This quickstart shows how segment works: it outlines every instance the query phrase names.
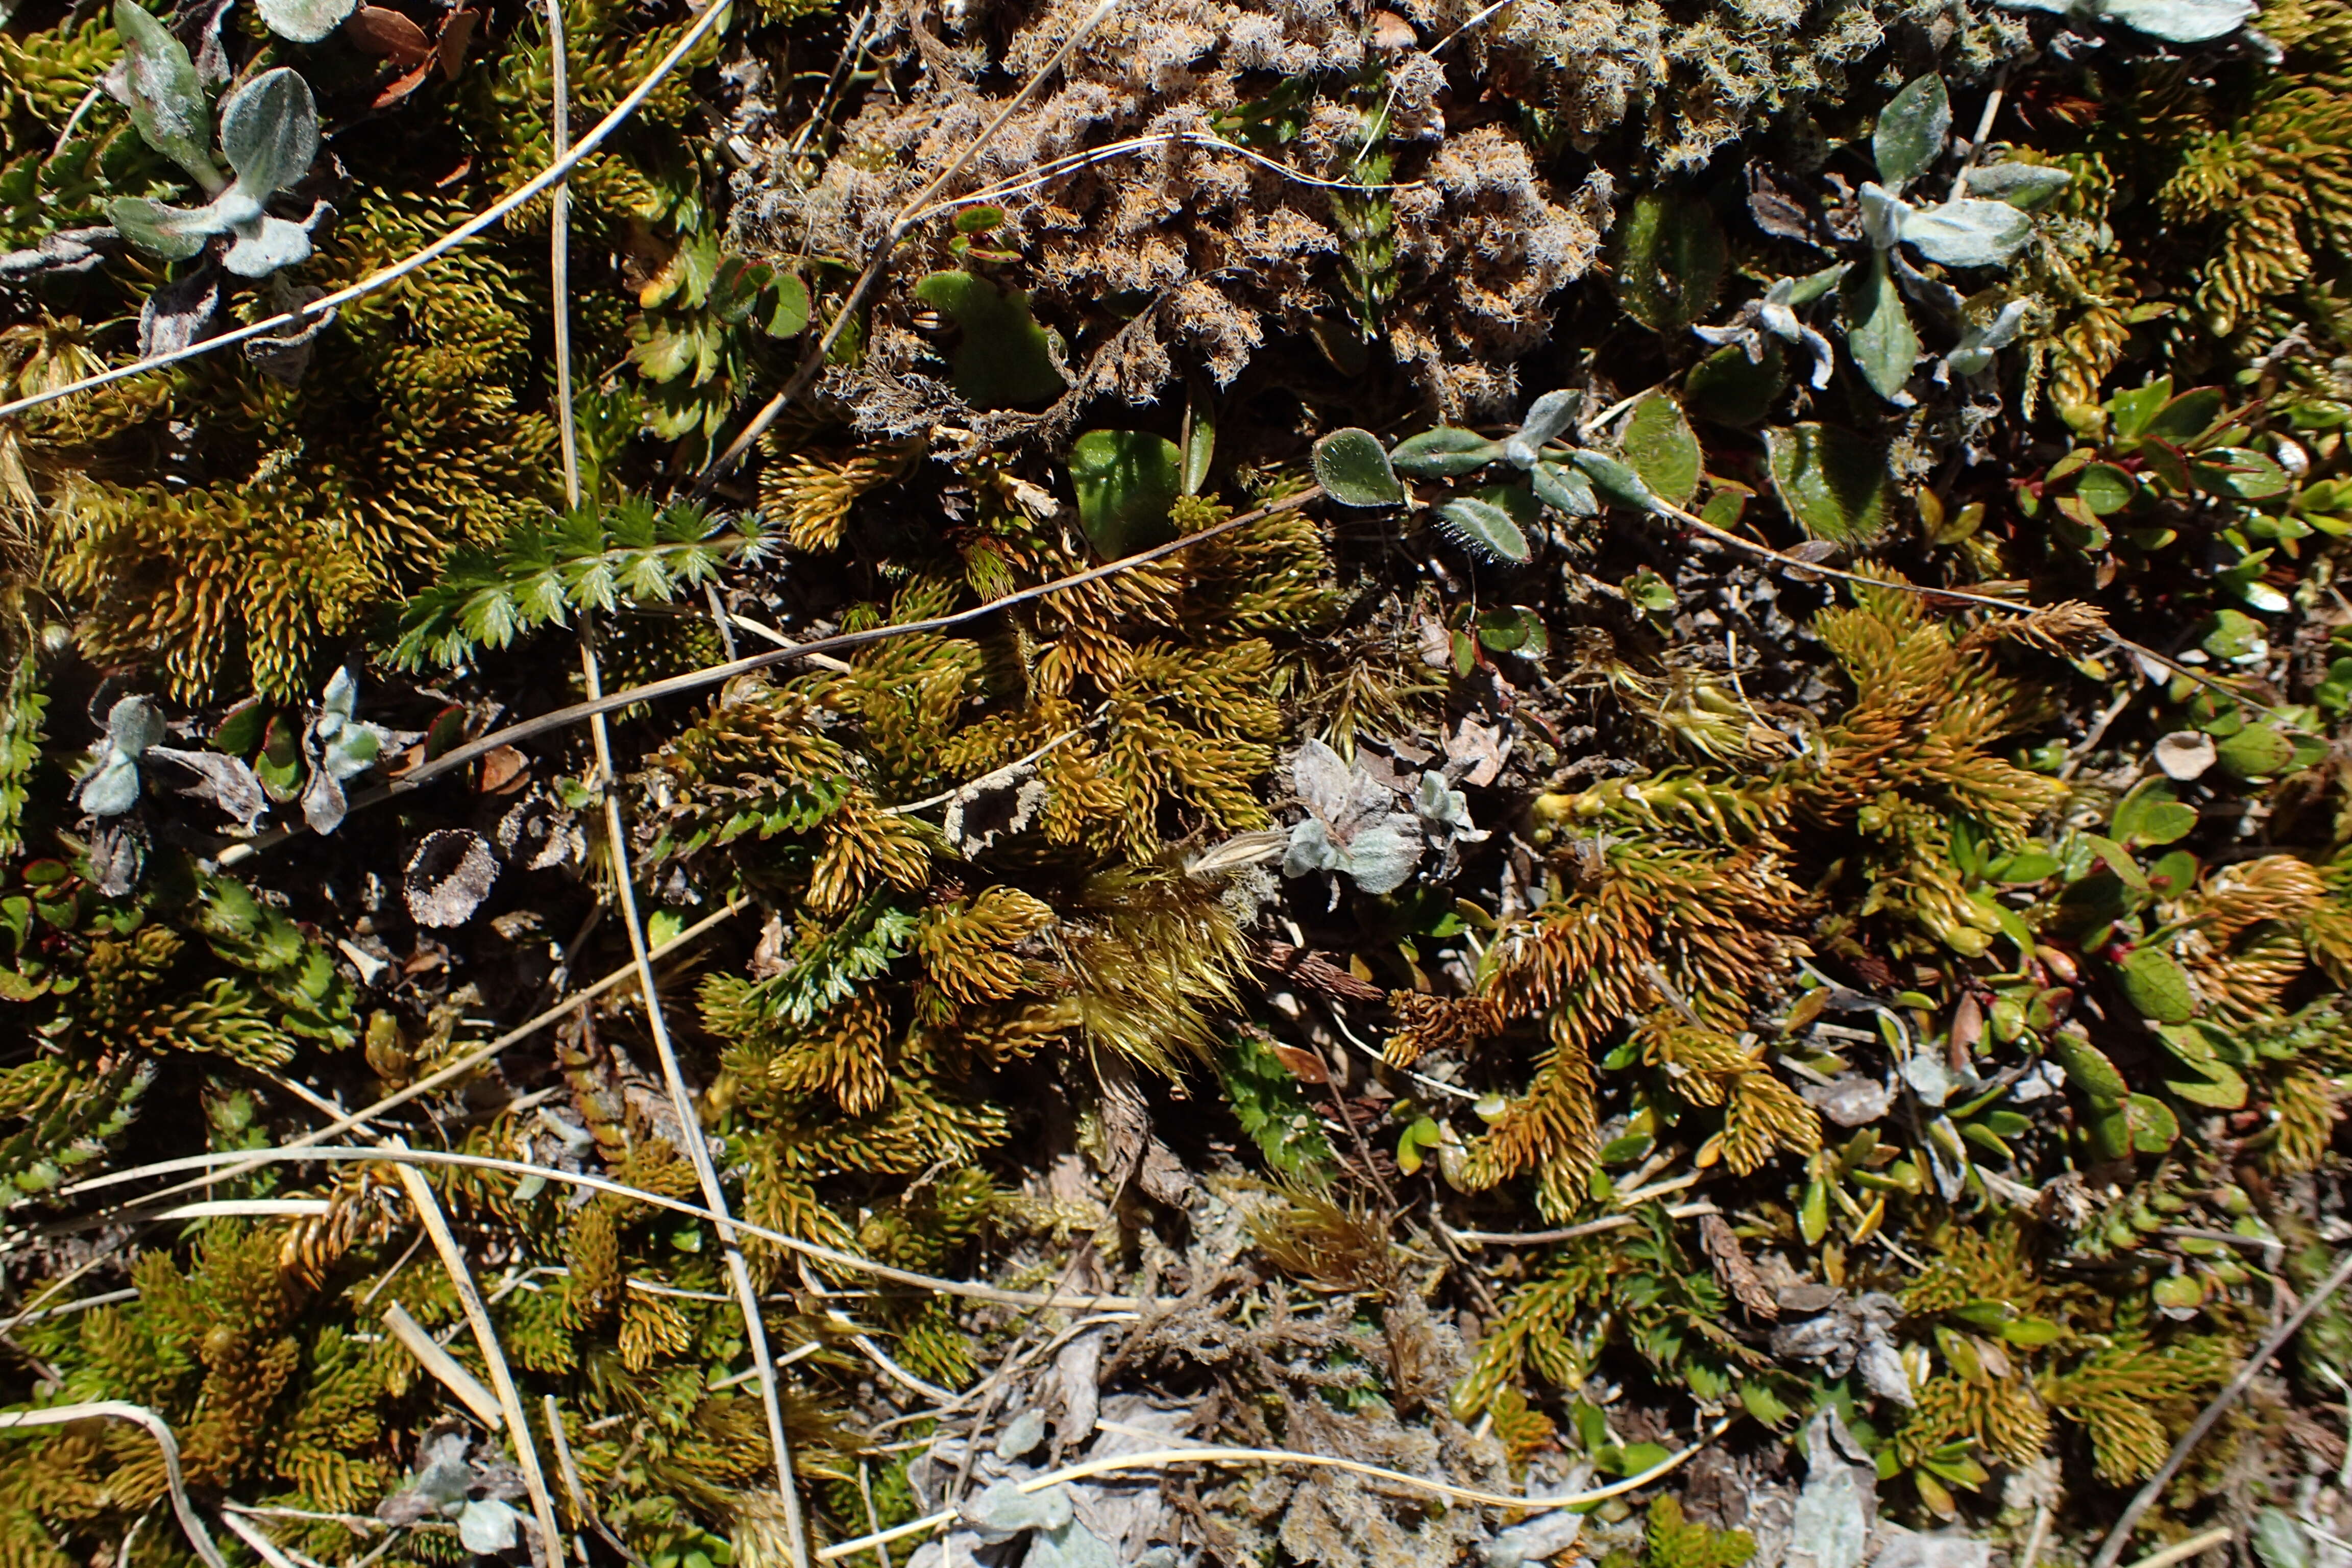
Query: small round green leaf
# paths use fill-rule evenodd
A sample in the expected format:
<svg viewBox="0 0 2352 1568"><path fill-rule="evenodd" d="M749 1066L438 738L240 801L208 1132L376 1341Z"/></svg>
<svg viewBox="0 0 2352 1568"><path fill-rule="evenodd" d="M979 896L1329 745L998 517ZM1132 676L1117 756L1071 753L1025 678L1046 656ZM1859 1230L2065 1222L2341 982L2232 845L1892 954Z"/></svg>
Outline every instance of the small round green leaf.
<svg viewBox="0 0 2352 1568"><path fill-rule="evenodd" d="M2126 1109L2134 1149L2139 1153L2160 1154L2169 1150L2179 1138L2180 1131L2178 1116L2162 1101L2147 1095L2133 1094L2128 1099Z"/></svg>
<svg viewBox="0 0 2352 1568"><path fill-rule="evenodd" d="M2094 514L2103 516L2121 510L2128 505L2136 493L2136 485L2130 475L2122 469L2105 463L2094 463L2084 468L2074 491Z"/></svg>
<svg viewBox="0 0 2352 1568"><path fill-rule="evenodd" d="M1350 427L1332 432L1315 443L1311 460L1317 479L1329 496L1346 506L1363 508L1391 506L1402 503L1406 496L1386 453L1370 431Z"/></svg>

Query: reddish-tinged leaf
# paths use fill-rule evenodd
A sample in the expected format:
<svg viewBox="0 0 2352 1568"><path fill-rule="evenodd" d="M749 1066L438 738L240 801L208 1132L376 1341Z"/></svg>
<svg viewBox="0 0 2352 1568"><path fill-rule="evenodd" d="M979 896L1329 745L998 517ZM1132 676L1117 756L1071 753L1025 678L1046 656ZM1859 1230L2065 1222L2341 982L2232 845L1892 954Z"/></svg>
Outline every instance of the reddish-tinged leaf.
<svg viewBox="0 0 2352 1568"><path fill-rule="evenodd" d="M387 57L403 68L413 67L433 58L433 44L422 28L404 13L384 6L362 5L343 23L342 33L355 46L370 53Z"/></svg>
<svg viewBox="0 0 2352 1568"><path fill-rule="evenodd" d="M417 65L385 86L372 101L372 108L383 108L404 100L421 87L430 73L432 64L429 58L424 63ZM471 165L469 161L459 172L460 176ZM450 180L440 183L446 185ZM452 175L452 181L459 175Z"/></svg>
<svg viewBox="0 0 2352 1568"><path fill-rule="evenodd" d="M478 13L469 9L459 9L451 15L442 27L437 41L439 61L446 76L453 80L460 74L470 42L479 19Z"/></svg>
<svg viewBox="0 0 2352 1568"><path fill-rule="evenodd" d="M1307 1083L1320 1084L1329 1081L1328 1067L1318 1055L1305 1048L1278 1042L1269 1042L1269 1050L1298 1079Z"/></svg>
<svg viewBox="0 0 2352 1568"><path fill-rule="evenodd" d="M510 746L500 746L484 756L482 763L479 790L484 795L498 795L510 793L520 786L528 776L529 760L521 752Z"/></svg>

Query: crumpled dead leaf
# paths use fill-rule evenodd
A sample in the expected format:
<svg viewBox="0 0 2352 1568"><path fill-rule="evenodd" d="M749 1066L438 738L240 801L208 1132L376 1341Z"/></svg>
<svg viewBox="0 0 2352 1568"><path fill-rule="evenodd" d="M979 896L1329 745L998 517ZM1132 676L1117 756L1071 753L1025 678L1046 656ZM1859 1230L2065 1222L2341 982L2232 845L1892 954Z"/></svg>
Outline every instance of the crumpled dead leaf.
<svg viewBox="0 0 2352 1568"><path fill-rule="evenodd" d="M1482 726L1465 714L1455 731L1446 737L1445 746L1450 773L1458 768L1460 781L1480 788L1494 783L1507 759L1513 744L1501 725Z"/></svg>
<svg viewBox="0 0 2352 1568"><path fill-rule="evenodd" d="M1883 1119L1892 1104L1893 1094L1883 1082L1857 1074L1846 1073L1827 1084L1806 1084L1799 1091L1803 1099L1820 1110L1825 1118L1842 1127L1853 1129Z"/></svg>
<svg viewBox="0 0 2352 1568"><path fill-rule="evenodd" d="M1854 1298L1835 1290L1825 1304L1819 1300L1822 1287L1806 1286L1780 1291L1776 1304L1784 1311L1815 1311L1820 1314L1781 1327L1771 1335L1770 1351L1776 1358L1820 1364L1832 1378L1858 1370L1873 1394L1908 1407L1916 1401L1891 1331L1902 1310L1893 1296L1872 1291Z"/></svg>
<svg viewBox="0 0 2352 1568"><path fill-rule="evenodd" d="M250 766L238 757L217 752L151 746L144 754L175 762L198 775L198 784L178 792L190 797L210 802L249 830L268 809L269 800Z"/></svg>

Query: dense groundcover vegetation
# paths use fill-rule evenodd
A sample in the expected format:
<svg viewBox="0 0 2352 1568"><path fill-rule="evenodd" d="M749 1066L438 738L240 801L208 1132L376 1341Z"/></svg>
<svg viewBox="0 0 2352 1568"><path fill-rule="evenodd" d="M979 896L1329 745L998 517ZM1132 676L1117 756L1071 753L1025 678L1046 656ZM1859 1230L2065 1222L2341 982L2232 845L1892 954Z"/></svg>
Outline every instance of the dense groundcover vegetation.
<svg viewBox="0 0 2352 1568"><path fill-rule="evenodd" d="M2332 1568L2352 1560L2344 1100L2352 1090L2352 604L2335 580L2352 523L2352 4L2326 0L0 0L0 1565L541 1565L1604 1563L1605 1568L1986 1568L2158 1560Z"/></svg>

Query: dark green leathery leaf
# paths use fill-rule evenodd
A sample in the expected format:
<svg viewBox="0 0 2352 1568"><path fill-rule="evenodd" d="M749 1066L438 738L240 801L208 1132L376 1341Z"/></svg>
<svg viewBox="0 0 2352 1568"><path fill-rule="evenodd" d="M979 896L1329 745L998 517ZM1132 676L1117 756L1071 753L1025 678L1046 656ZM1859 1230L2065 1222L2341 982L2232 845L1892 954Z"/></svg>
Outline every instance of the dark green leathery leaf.
<svg viewBox="0 0 2352 1568"><path fill-rule="evenodd" d="M1813 537L1846 545L1865 545L1874 542L1886 529L1892 510L1893 488L1884 451L1848 431L1831 426L1808 423L1765 431L1769 467L1776 491L1793 520Z"/></svg>
<svg viewBox="0 0 2352 1568"><path fill-rule="evenodd" d="M2195 994L2186 972L2171 955L2158 948L2146 947L2134 950L2117 965L2118 981L2126 997L2144 1016L2164 1023L2183 1024L2196 1014Z"/></svg>
<svg viewBox="0 0 2352 1568"><path fill-rule="evenodd" d="M2128 1093L2128 1086L2111 1060L2084 1037L2061 1030L2051 1037L2051 1052L2070 1079L2097 1104L2111 1106L2120 1104Z"/></svg>
<svg viewBox="0 0 2352 1568"><path fill-rule="evenodd" d="M1069 465L1083 531L1091 543L1106 559L1119 559L1175 537L1168 516L1180 492L1181 455L1175 444L1150 432L1097 430L1085 433L1073 444Z"/></svg>
<svg viewBox="0 0 2352 1568"><path fill-rule="evenodd" d="M1621 226L1617 254L1618 298L1629 316L1660 333L1679 333L1708 316L1715 307L1726 262L1726 237L1706 202L1671 191L1646 191L1637 195Z"/></svg>
<svg viewBox="0 0 2352 1568"><path fill-rule="evenodd" d="M950 359L956 392L977 407L992 409L1038 405L1059 395L1066 383L1054 363L1045 330L1034 320L1026 292L1002 289L992 280L969 272L936 272L921 279L913 290L918 300L952 318L962 333Z"/></svg>

